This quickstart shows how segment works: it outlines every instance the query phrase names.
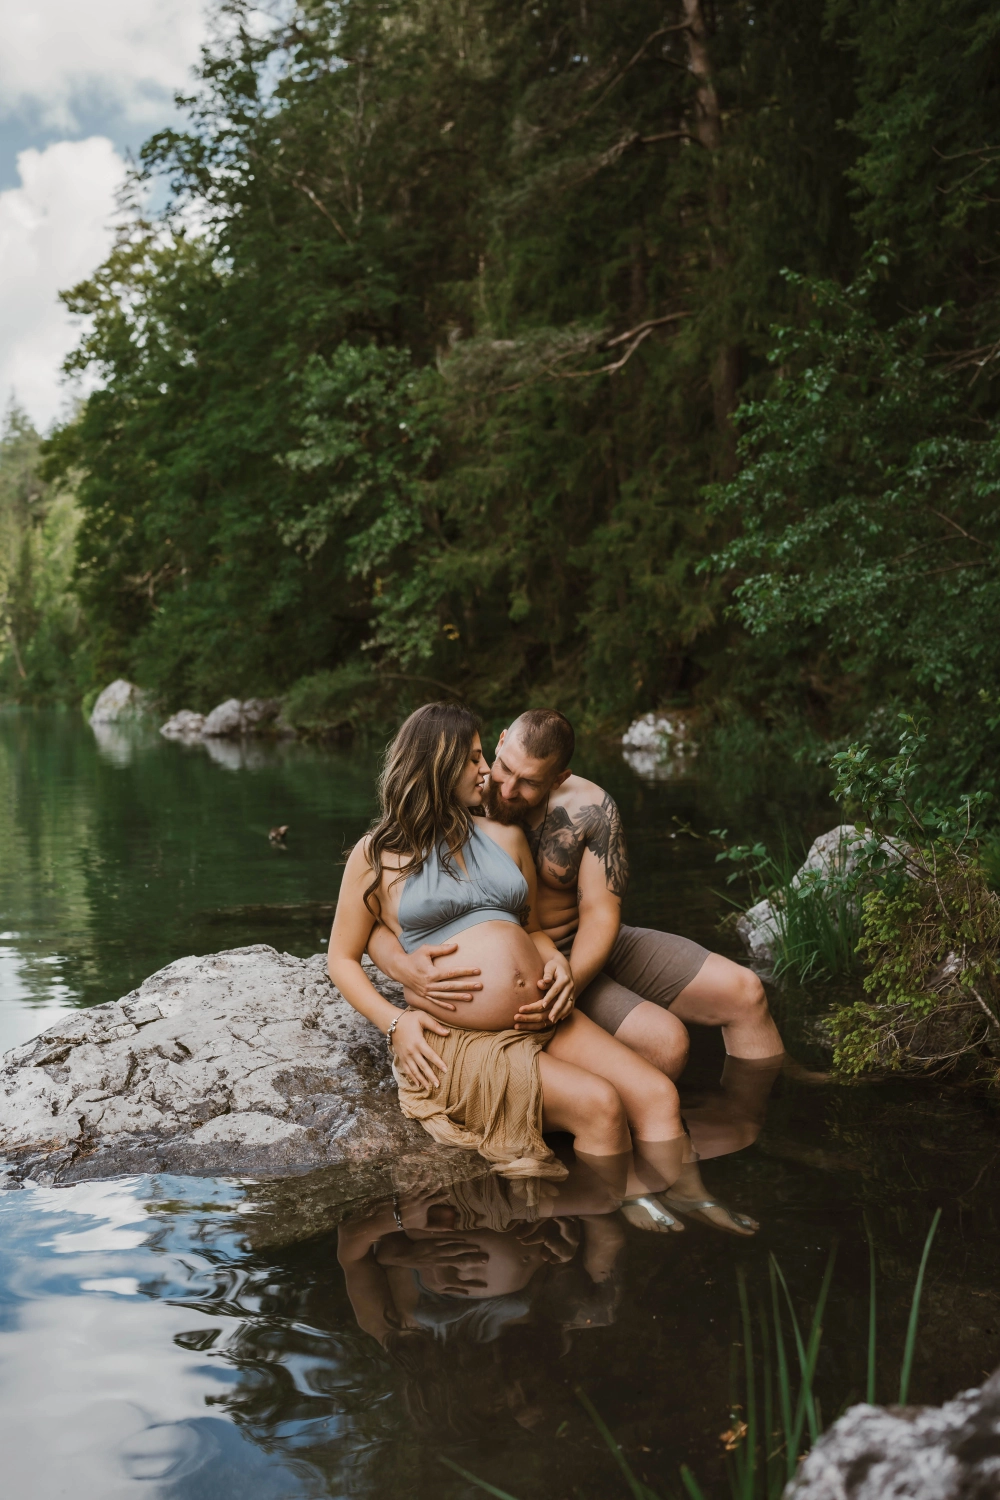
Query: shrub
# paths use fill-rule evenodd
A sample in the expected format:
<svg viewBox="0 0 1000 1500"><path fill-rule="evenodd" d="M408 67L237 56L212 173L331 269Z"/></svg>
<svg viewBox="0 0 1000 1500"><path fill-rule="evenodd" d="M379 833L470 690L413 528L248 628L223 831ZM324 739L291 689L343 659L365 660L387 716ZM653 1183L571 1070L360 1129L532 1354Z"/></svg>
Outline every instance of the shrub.
<svg viewBox="0 0 1000 1500"><path fill-rule="evenodd" d="M990 884L993 850L979 838L978 819L987 800L984 794L967 795L951 809L928 804L919 796L919 755L926 739L916 722L906 716L898 755L878 761L867 746L853 745L833 758L838 796L857 811L864 836L853 881L863 892L861 949L869 968L863 983L868 998L837 1009L832 1019L835 1069L848 1075L887 1070L945 1071L961 1063L996 1082L1000 1077L1000 897Z"/></svg>

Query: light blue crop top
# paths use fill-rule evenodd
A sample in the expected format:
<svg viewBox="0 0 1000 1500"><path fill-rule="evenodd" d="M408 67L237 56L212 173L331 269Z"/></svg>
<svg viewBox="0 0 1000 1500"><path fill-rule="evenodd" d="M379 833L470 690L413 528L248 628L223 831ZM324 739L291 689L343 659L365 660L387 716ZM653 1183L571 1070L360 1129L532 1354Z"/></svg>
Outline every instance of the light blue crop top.
<svg viewBox="0 0 1000 1500"><path fill-rule="evenodd" d="M453 875L444 867L438 847L425 859L422 870L406 879L399 906L400 942L406 952L413 952L420 944L448 942L466 928L488 921L507 921L520 925L520 913L528 896L528 885L516 863L500 846L473 821L471 835L461 851L467 871L464 875L456 860Z"/></svg>

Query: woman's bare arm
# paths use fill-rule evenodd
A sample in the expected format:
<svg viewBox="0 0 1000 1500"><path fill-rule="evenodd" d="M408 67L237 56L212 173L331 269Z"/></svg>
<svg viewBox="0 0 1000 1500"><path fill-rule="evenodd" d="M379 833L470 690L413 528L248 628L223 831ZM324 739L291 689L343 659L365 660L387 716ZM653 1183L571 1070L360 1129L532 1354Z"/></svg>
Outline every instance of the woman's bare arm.
<svg viewBox="0 0 1000 1500"><path fill-rule="evenodd" d="M342 1224L338 1231L338 1259L343 1269L348 1295L359 1326L381 1343L394 1324L385 1316L394 1306L388 1277L371 1252L381 1237L394 1232L396 1228L389 1205L373 1216L360 1223Z"/></svg>
<svg viewBox="0 0 1000 1500"><path fill-rule="evenodd" d="M395 1021L392 1042L394 1055L404 1075L416 1084L435 1089L447 1068L442 1059L426 1040L427 1031L446 1037L449 1030L432 1017L411 1009L402 1012L379 994L363 970L361 959L376 918L364 902L364 892L371 879L372 870L367 856L366 845L363 840L353 849L345 868L328 949L328 972L331 979L351 1005L386 1035Z"/></svg>

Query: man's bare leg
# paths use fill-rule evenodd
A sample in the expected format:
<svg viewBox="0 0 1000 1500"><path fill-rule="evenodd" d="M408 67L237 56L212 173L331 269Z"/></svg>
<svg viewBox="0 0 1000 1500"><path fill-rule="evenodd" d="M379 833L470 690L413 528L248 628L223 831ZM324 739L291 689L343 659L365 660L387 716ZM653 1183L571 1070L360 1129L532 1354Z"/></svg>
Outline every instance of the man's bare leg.
<svg viewBox="0 0 1000 1500"><path fill-rule="evenodd" d="M764 988L759 978L750 970L718 954L710 954L695 977L688 984L669 1008L670 1013L686 1024L721 1026L726 1053L735 1058L756 1059L776 1057L784 1051L782 1040L770 1013Z"/></svg>

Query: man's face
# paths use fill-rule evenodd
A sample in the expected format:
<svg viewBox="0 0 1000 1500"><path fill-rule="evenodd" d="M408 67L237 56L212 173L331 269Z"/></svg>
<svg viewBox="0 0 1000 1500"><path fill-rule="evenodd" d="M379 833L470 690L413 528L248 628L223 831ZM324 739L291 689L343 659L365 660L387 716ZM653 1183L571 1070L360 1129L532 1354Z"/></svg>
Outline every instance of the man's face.
<svg viewBox="0 0 1000 1500"><path fill-rule="evenodd" d="M516 735L509 738L505 730L500 739L490 776L483 793L484 805L489 816L500 822L511 824L520 821L533 809L541 805L560 775L554 768L554 759L540 760L531 756L522 748Z"/></svg>

